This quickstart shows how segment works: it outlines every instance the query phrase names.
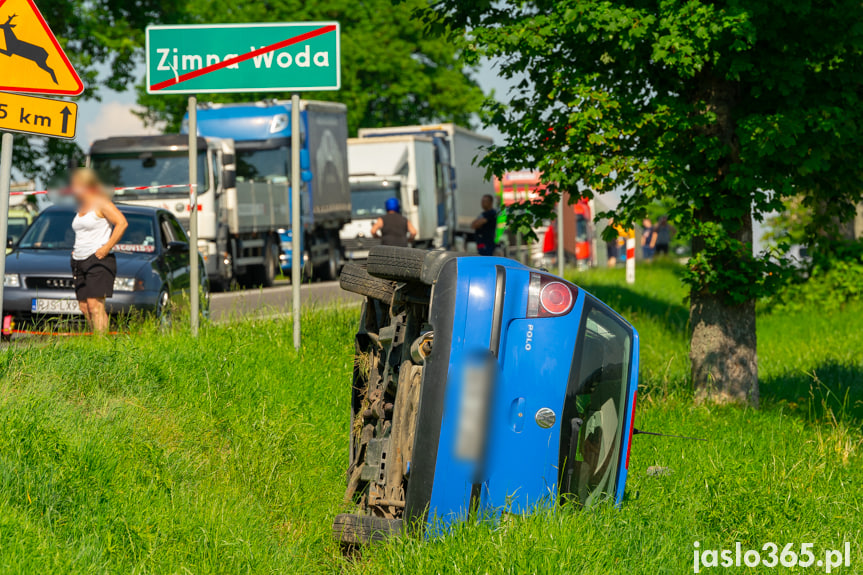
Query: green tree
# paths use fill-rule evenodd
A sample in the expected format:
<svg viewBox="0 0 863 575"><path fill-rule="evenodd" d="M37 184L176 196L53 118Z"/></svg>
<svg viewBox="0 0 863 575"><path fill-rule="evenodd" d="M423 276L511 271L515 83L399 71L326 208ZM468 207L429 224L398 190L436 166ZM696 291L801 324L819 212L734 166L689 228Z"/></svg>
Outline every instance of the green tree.
<svg viewBox="0 0 863 575"><path fill-rule="evenodd" d="M38 0L39 8L84 83L85 89L83 99L99 99L102 86L122 92L136 82L140 51L143 44L145 26L157 22L185 22L184 3L173 0L138 0L132 3L121 0L94 0L86 2L71 2L67 0ZM56 178L64 177L69 165L80 161L83 155L79 146L73 142L33 136L35 137L16 137L13 164L18 175L47 183Z"/></svg>
<svg viewBox="0 0 863 575"><path fill-rule="evenodd" d="M485 163L496 173L523 167L541 168L547 180L589 195L618 187L627 193L613 217L626 224L641 217L649 203L658 199L672 203L671 216L680 231L691 238L694 252L685 275L690 287L692 381L699 397L758 404L755 299L770 289L770 261L752 255L752 219L782 207L782 199L802 193L804 205L821 207L814 228L849 219L862 190L859 163L863 144L860 72L863 68L863 3L847 0L819 4L803 0L718 1L684 0L537 0L503 4L487 1L435 0L426 21L467 35L473 55L496 59L504 76L524 78L507 105L489 102L490 121L507 136L507 143L493 150ZM547 204L555 202L558 194L550 187Z"/></svg>
<svg viewBox="0 0 863 575"><path fill-rule="evenodd" d="M484 98L455 43L427 33L422 22L412 17L413 11L425 3L421 0L411 0L395 5L389 0L369 0L362 2L347 0L322 0L315 2L292 0L240 3L224 0L191 0L187 8L190 20L202 24L210 22L265 22L338 20L341 26L342 88L336 92L309 92L302 95L307 98L338 101L347 104L349 129L352 134L359 128L447 120L469 125ZM177 129L186 110L186 98L181 96L148 95L140 85L138 102L146 108L142 118L152 123L166 121L169 132ZM204 94L200 98L218 102L253 101L268 98L288 98L288 94L271 93L265 94Z"/></svg>

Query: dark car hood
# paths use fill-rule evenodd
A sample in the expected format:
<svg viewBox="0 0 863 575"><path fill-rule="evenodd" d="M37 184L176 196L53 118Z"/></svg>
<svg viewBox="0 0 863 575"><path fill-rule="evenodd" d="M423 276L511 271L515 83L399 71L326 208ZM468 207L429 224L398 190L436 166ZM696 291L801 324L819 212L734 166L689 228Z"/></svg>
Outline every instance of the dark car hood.
<svg viewBox="0 0 863 575"><path fill-rule="evenodd" d="M71 276L71 253L66 250L44 249L17 249L6 256L6 273L16 273L25 275L62 276ZM141 268L156 258L155 254L127 253L116 253L117 277L134 277Z"/></svg>

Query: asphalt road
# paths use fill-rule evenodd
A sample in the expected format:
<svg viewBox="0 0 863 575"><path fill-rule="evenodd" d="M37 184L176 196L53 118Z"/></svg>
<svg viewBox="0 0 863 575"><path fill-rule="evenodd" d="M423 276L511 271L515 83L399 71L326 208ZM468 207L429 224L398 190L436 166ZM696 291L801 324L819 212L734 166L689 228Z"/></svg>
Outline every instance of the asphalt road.
<svg viewBox="0 0 863 575"><path fill-rule="evenodd" d="M292 288L290 283L280 283L270 288L246 290L211 294L210 303L211 318L217 322L250 317L272 317L291 313ZM358 305L362 300L361 296L342 290L337 281L306 284L301 286L301 299L303 307L325 307L333 305Z"/></svg>

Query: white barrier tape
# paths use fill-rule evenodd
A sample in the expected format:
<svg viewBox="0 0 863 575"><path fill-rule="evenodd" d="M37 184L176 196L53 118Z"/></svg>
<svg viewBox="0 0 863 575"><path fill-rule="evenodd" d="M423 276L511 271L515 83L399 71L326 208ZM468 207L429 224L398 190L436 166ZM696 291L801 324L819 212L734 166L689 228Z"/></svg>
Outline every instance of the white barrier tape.
<svg viewBox="0 0 863 575"><path fill-rule="evenodd" d="M178 184L174 185L139 186L129 187L121 187L113 188L113 191L132 191L156 189L187 188L193 188L197 187L197 184ZM47 190L34 191L22 191L10 192L11 196L20 195L31 195L46 194L50 192Z"/></svg>

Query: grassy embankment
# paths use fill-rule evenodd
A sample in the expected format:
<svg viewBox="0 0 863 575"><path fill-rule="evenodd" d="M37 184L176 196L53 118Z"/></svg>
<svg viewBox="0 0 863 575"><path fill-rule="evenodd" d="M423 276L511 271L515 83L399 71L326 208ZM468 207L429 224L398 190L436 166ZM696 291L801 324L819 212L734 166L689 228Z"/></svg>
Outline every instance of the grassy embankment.
<svg viewBox="0 0 863 575"><path fill-rule="evenodd" d="M194 343L181 333L23 343L0 351L0 572L305 573L682 573L691 572L694 540L704 548L760 547L766 543L815 543L815 551L853 542L852 568L835 572L863 572L863 442L863 336L859 306L831 315L764 316L758 321L763 410L692 407L686 387L686 314L682 290L671 268L639 269L639 284L629 289L620 270L579 276L577 280L629 317L641 333L643 365L637 425L642 429L708 437L707 443L650 437L635 437L626 502L620 511L605 504L589 511L557 510L494 525L465 525L441 540L404 539L376 547L354 562L343 559L329 535L331 518L342 509L353 325L357 310L316 312L308 319L304 351L296 355L291 346L290 321L257 321L208 328ZM648 476L648 466L669 467L668 475Z"/></svg>

